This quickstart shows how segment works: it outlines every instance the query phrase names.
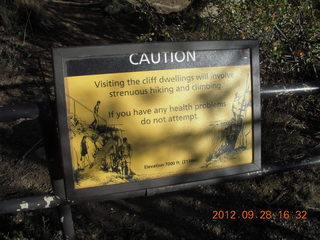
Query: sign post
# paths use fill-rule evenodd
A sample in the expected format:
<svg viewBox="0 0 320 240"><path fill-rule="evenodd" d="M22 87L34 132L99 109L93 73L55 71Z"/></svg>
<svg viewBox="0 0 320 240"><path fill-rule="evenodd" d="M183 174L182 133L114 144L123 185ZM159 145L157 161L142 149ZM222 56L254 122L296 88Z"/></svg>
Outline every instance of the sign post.
<svg viewBox="0 0 320 240"><path fill-rule="evenodd" d="M68 199L77 200L85 198L185 183L232 175L257 170L261 168L260 131L260 91L258 46L257 41L212 41L210 42L193 42L113 45L97 47L54 49L54 57L57 103L60 137Z"/></svg>

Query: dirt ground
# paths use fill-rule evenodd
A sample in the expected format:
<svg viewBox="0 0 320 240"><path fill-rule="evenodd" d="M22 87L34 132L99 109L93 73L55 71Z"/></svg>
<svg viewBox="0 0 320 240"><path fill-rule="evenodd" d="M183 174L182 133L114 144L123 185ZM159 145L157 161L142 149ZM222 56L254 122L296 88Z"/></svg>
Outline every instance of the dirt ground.
<svg viewBox="0 0 320 240"><path fill-rule="evenodd" d="M319 239L320 229L320 166L299 170L274 174L253 179L230 182L144 198L144 197L103 202L85 202L72 207L74 223L78 239L172 239L176 240L199 239ZM2 61L0 61L0 106L29 102L40 102L54 100L53 79L51 53L51 47L94 45L129 42L141 42L148 36L153 20L146 15L135 11L135 7L125 8L127 4L119 5L115 15L110 9L110 5L103 4L99 1L71 0L54 0L43 3L42 11L26 11L27 19L20 33L14 33L0 24L0 45ZM262 100L262 160L263 164L292 159L299 159L320 154L319 94L311 96L281 97ZM48 193L52 192L44 151L42 147L28 154L29 149L43 139L37 119L21 122L0 123L0 199L4 199ZM58 215L55 209L0 215L0 239L12 240L39 239L63 239ZM261 75L263 84L286 83L300 82L303 76L308 76L308 80L319 81L316 71L306 68L294 73L280 73L281 68L270 69L265 58L261 56ZM272 211L271 219L212 219L214 211L234 211L238 214L248 211L254 211L260 217L264 211ZM198 40L203 34L191 29L177 36L177 40ZM286 219L280 216L279 211L291 211L291 219ZM306 214L306 219L295 219L301 213ZM164 20L170 22L175 15L169 15ZM195 4L191 6L199 10L202 4ZM195 12L189 7L186 11ZM154 15L160 19L162 15ZM189 34L185 39L184 34Z"/></svg>

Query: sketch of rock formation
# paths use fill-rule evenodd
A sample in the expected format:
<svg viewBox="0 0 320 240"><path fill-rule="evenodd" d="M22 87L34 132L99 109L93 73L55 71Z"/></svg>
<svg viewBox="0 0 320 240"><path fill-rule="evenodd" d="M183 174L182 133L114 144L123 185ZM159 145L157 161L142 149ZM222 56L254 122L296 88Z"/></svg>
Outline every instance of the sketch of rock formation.
<svg viewBox="0 0 320 240"><path fill-rule="evenodd" d="M99 115L99 107L102 102L98 100L92 110L72 97L68 96L70 102L70 106L68 118L71 142L73 167L75 179L76 183L81 186L81 182L88 180L95 182L99 185L104 185L111 182L127 182L131 180L134 174L134 173L131 169L131 160L132 150L127 138L125 135L125 130L121 129L118 125L107 124L107 121ZM91 115L91 121L85 121L83 115Z"/></svg>

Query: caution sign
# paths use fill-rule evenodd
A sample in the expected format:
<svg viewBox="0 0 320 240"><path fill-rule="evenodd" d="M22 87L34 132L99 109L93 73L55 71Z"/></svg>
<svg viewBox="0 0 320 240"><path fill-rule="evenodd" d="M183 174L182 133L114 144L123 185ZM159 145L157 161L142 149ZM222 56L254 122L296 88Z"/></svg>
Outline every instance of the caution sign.
<svg viewBox="0 0 320 240"><path fill-rule="evenodd" d="M254 122L257 117L257 85L254 81L255 75L252 50L257 44L237 49L196 49L192 42L192 49L175 51L171 45L171 51L152 51L152 45L148 45L148 51L134 51L121 54L99 53L100 57L94 56L76 59L65 57L64 64L66 66L61 79L56 79L58 88L62 90L60 105L64 110L60 117L60 127L63 133L62 146L66 156L64 161L66 180L72 196L79 191L89 189L104 189L106 193L117 192L116 187L126 189L138 189L205 179L216 174L228 175L228 169L232 174L259 168L259 144L255 139L259 133ZM139 50L142 45L134 45L132 50Z"/></svg>

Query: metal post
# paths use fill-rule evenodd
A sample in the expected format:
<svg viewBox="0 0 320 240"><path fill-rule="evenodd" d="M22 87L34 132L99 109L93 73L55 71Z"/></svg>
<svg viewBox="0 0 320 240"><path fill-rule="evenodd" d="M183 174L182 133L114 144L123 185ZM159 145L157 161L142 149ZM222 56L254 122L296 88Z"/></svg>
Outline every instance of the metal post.
<svg viewBox="0 0 320 240"><path fill-rule="evenodd" d="M41 124L45 141L45 148L48 162L48 166L55 195L59 196L64 204L58 207L64 238L66 240L71 240L75 239L75 234L72 216L71 206L67 201L63 176L63 170L60 152L56 150L60 149L58 138L57 129L54 113L53 106L47 105L43 105L39 104L39 117Z"/></svg>
<svg viewBox="0 0 320 240"><path fill-rule="evenodd" d="M24 197L12 199L5 200L1 200L0 203L0 214L12 213L17 212L34 210L52 208L57 207L61 205L61 201L60 197L53 195L40 195L38 196Z"/></svg>
<svg viewBox="0 0 320 240"><path fill-rule="evenodd" d="M58 207L59 214L60 218L60 221L62 225L63 234L65 240L74 240L75 238L75 234L73 221L72 216L71 205L65 202L66 203L59 206ZM65 180L61 179L59 180L55 180L53 183L54 192L62 199L66 199L65 191L64 186L64 181Z"/></svg>
<svg viewBox="0 0 320 240"><path fill-rule="evenodd" d="M0 122L6 122L15 121L19 119L28 120L32 120L37 118L39 114L39 109L37 104L33 103L30 103L26 104L21 104L17 105L7 106L0 107Z"/></svg>
<svg viewBox="0 0 320 240"><path fill-rule="evenodd" d="M282 96L302 95L320 93L320 82L307 82L309 83L294 84L272 85L261 85L261 96L262 98ZM39 114L39 106L35 103L29 103L27 104L22 104L10 106L0 106L0 122L14 121L22 118L23 119L28 120L37 118ZM42 106L50 104L41 103Z"/></svg>
<svg viewBox="0 0 320 240"><path fill-rule="evenodd" d="M308 82L310 83L293 84L273 85L269 85L261 86L261 97L265 98L272 97L285 96L302 95L306 95L318 93L320 92L320 83L318 82Z"/></svg>

